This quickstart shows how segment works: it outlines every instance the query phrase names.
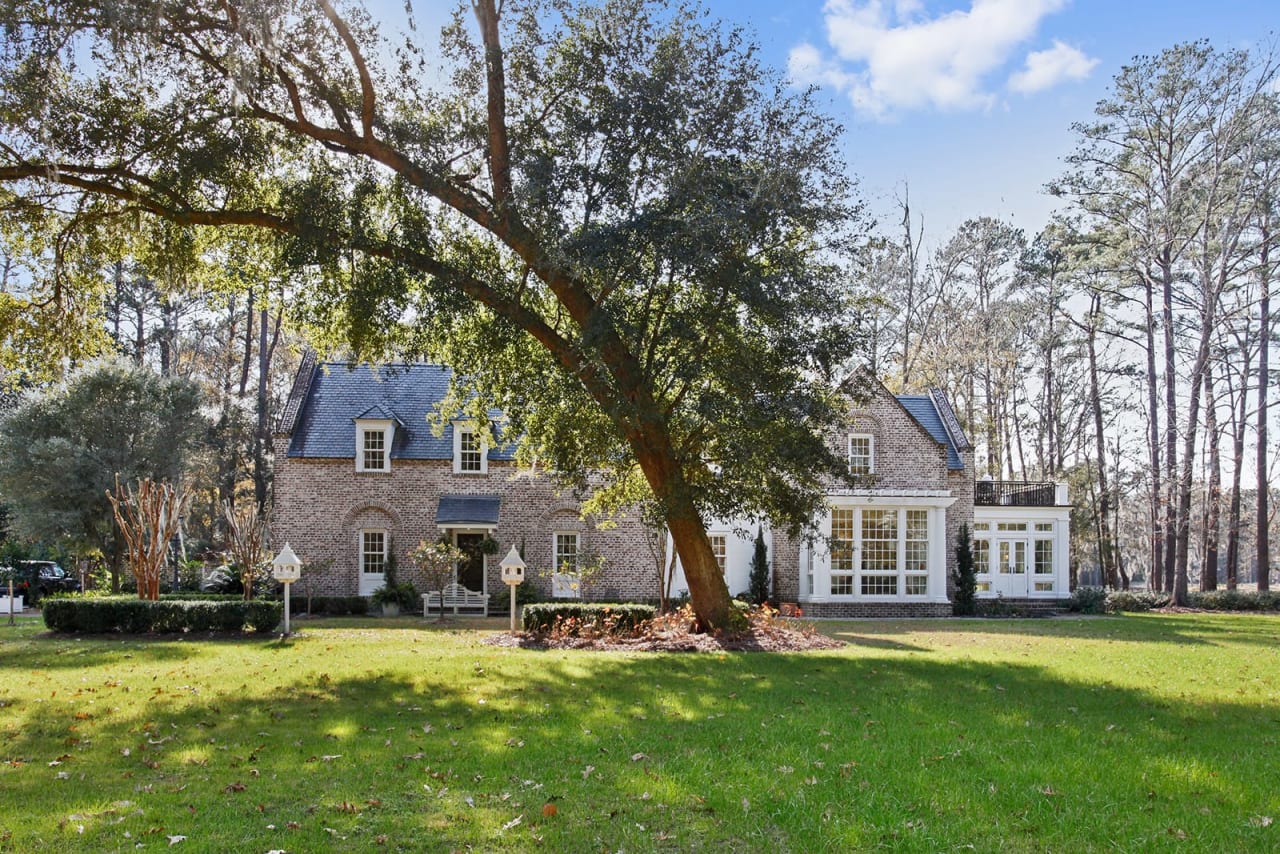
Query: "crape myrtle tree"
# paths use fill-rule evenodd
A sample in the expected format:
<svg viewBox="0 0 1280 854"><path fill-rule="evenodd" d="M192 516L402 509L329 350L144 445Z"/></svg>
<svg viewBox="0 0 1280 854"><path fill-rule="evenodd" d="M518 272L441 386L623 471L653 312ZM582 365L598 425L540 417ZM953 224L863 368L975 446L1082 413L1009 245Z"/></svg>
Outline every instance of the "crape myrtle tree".
<svg viewBox="0 0 1280 854"><path fill-rule="evenodd" d="M842 474L845 465L821 440L841 411L827 379L852 348L841 263L860 234L860 207L835 149L840 129L758 60L751 40L679 2L473 2L458 9L437 45L387 39L360 6L326 0L116 0L99 3L0 0L5 43L0 72L0 182L27 204L81 206L85 228L120 217L157 217L188 227L257 227L279 238L287 264L310 277L293 305L312 328L363 357L422 356L450 363L479 399L502 407L524 455L571 479L595 472L610 486L641 483L660 507L685 570L697 619L705 629L729 624L729 597L701 520L714 516L770 517L795 532L819 505L822 477Z"/></svg>

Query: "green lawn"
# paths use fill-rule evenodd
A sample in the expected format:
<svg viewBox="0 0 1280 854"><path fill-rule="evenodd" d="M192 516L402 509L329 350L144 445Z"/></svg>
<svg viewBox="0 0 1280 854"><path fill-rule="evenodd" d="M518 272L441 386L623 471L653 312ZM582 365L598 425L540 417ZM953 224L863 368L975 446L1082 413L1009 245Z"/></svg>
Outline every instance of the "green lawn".
<svg viewBox="0 0 1280 854"><path fill-rule="evenodd" d="M1280 618L1254 615L1143 615L1065 620L832 623L821 627L850 643L844 650L804 654L615 654L501 649L482 645L477 629L438 629L416 620L306 622L294 640L172 641L50 638L38 622L0 628L0 850L122 851L167 848L176 836L178 851L459 850L631 851L1114 850L1275 851L1280 846Z"/></svg>

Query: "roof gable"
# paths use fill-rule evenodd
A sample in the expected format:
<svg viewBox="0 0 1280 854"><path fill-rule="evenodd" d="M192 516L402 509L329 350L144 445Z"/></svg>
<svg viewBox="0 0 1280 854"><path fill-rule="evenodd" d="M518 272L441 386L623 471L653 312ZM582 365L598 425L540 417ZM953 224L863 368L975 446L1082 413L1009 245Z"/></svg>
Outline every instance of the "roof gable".
<svg viewBox="0 0 1280 854"><path fill-rule="evenodd" d="M894 395L894 397L902 407L933 439L946 448L947 456L947 466L949 470L961 470L965 468L961 452L963 448L953 438L936 404L932 394Z"/></svg>

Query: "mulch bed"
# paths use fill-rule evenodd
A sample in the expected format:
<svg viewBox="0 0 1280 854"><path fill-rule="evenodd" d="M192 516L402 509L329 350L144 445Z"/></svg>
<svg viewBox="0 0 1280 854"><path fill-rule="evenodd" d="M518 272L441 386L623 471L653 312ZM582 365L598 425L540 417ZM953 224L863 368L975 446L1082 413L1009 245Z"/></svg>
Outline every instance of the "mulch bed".
<svg viewBox="0 0 1280 854"><path fill-rule="evenodd" d="M573 649L606 651L685 652L761 651L770 652L792 652L842 648L844 643L816 632L810 627L798 627L778 621L763 625L757 624L742 632L718 634L694 633L686 628L666 626L648 630L637 637L578 637L553 634L536 634L523 632L495 634L484 639L484 643L502 647L533 649Z"/></svg>

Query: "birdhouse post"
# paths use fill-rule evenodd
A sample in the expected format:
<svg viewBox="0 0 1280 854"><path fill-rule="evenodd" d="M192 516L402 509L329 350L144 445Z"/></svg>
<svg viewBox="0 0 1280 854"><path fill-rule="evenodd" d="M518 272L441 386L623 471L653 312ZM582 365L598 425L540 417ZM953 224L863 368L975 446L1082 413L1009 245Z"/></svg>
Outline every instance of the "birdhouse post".
<svg viewBox="0 0 1280 854"><path fill-rule="evenodd" d="M284 585L284 636L290 635L291 583L300 579L301 562L286 541L280 553L273 559L273 577Z"/></svg>
<svg viewBox="0 0 1280 854"><path fill-rule="evenodd" d="M516 630L517 598L517 587L524 582L526 565L514 545L500 563L502 580L509 587L510 609L510 630L513 634Z"/></svg>

